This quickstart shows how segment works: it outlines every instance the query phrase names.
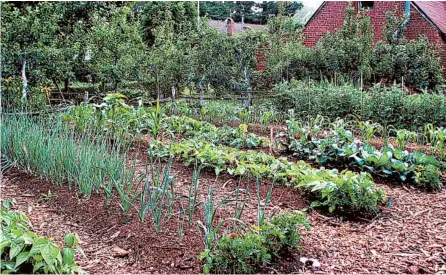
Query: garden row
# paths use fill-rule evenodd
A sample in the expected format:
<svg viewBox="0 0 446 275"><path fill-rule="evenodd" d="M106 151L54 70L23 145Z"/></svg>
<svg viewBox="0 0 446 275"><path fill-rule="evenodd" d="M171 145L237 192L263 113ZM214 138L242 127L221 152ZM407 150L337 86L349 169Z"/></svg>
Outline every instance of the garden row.
<svg viewBox="0 0 446 275"><path fill-rule="evenodd" d="M5 116L1 128L1 146L2 158L11 164L60 185L65 185L89 197L93 191L102 193L108 203L116 199L124 214L135 209L141 221L150 216L156 231L161 232L166 219L178 218L178 242L183 241L185 221L192 225L194 213L201 204L197 202L197 193L199 189L200 165L195 166L188 196L176 197L175 179L170 172L172 158L165 166L150 155L150 162L145 164L145 171L137 172L137 162L129 160L119 143L113 143L100 135L75 132L57 117L39 118L35 119L24 116ZM203 235L205 249L199 258L205 261L204 271L229 272L243 273L256 271L282 254L297 248L300 237L296 230L302 225L308 228L308 223L302 213L292 213L284 212L269 218L265 218L265 209L271 195L272 189L263 203L260 198L259 183L257 180L258 215L259 219L256 226L249 225L240 220L246 201L239 192L245 192L238 188L218 203L214 199L214 185L209 188L207 200L203 203L203 219L197 223ZM43 258L39 257L37 248L33 249L32 239L23 239L36 237L31 233L21 233L17 231L10 231L21 235L9 245L10 237L2 239L2 259L6 257L4 272L17 270L17 262L29 261L37 271L42 267L44 273L59 273L70 272L75 266L65 264L71 259L68 253L61 261L56 247L45 239L35 242L44 246L41 251ZM232 207L234 204L234 217L221 221L216 219L216 210L221 207ZM235 222L232 228L227 227L227 221ZM44 265L43 260L48 263L55 265L48 268ZM52 252L51 260L46 252ZM31 245L31 251L27 255L27 250ZM14 265L10 262L16 259ZM240 258L232 257L237 254Z"/></svg>
<svg viewBox="0 0 446 275"><path fill-rule="evenodd" d="M141 136L145 133L149 133L152 137L156 139L163 135L169 137L174 138L179 134L187 137L203 139L218 144L220 143L239 148L245 147L250 148L263 147L268 146L269 142L267 138L262 137L247 132L247 126L242 124L237 128L232 128L225 126L220 128L210 123L200 121L184 116L166 116L166 108L158 104L154 107L148 108L141 106L136 107L130 106L125 103L125 97L121 94L117 93L107 95L101 104L93 104L83 103L78 106L73 107L63 114L63 120L68 123L73 124L75 128L78 132L89 132L104 133L124 141L132 140L133 136Z"/></svg>
<svg viewBox="0 0 446 275"><path fill-rule="evenodd" d="M400 148L395 148L391 145L385 145L382 149L378 150L367 141L363 142L354 139L352 132L340 126L336 127L329 131L320 131L318 128L304 127L299 123L291 120L287 122L286 146L289 152L301 159L311 159L323 164L329 164L341 167L356 168L364 170L380 176L389 177L404 182L408 181L416 186L430 190L438 190L442 188L442 184L440 180L441 170L446 169L446 164L438 160L432 155L427 155L418 151L410 153ZM397 140L400 147L406 141L399 138Z"/></svg>
<svg viewBox="0 0 446 275"><path fill-rule="evenodd" d="M330 83L311 83L299 81L292 81L276 85L271 92L275 98L254 101L252 108L248 111L235 101L205 101L201 106L197 102L177 103L171 104L177 115L182 114L190 116L200 120L223 123L239 121L246 124L252 122L260 124L266 129L269 123L282 123L289 119L300 119L308 117L315 117L319 115L331 119L340 118L363 121L369 120L375 123L379 123L385 128L389 127L419 131L427 124L432 124L436 127L446 127L446 98L443 93L423 93L410 95L406 89L401 89L400 85L387 86L378 84L366 89L362 89L352 83L337 85Z"/></svg>
<svg viewBox="0 0 446 275"><path fill-rule="evenodd" d="M371 177L368 173L356 173L345 170L341 172L334 170L316 169L302 161L295 163L289 161L284 157L276 158L263 152L251 151L241 151L237 149L221 145L217 145L201 140L192 139L166 144L159 142L152 142L151 149L161 158L177 157L184 160L185 166L197 163L213 169L217 175L223 172L236 176L250 175L259 178L269 179L299 188L313 200L312 206L321 206L326 208L331 212L336 210L340 212L363 214L370 214L378 212L378 205L385 202L385 194L383 190L376 188Z"/></svg>
<svg viewBox="0 0 446 275"><path fill-rule="evenodd" d="M84 103L78 106L73 107L63 115L63 119L75 125L76 129L80 131L92 131L106 133L124 140L135 134L140 136L145 133L150 133L154 138L158 138L160 134L173 137L177 134L181 134L187 137L194 137L239 148L244 147L252 148L268 146L268 140L247 132L245 125L251 122L252 111L244 109L238 109L234 106L222 104L218 105L212 104L203 106L197 109L184 102L179 102L147 108L140 105L136 107L130 106L125 103L125 96L118 93L107 95L101 104L90 104ZM351 131L356 135L361 137L364 142L369 142L374 138L382 137L386 146L393 138L395 146L402 150L406 149L409 142L415 143L420 146L428 146L429 154L437 154L440 159L446 159L446 128L436 127L430 123L423 125L421 131L411 131L404 129L397 129L391 125L383 125L369 121L342 119L331 120L319 115L313 118L308 116L297 119L295 113L291 112L287 116L288 120L300 121L301 127L311 128L311 132L319 133L330 129L342 127ZM276 120L278 114L270 110L262 113L261 126L264 130L268 127L272 120ZM224 126L219 128L206 121L215 122L238 122L242 123L237 130ZM204 121L195 120L187 116L192 116ZM201 115L196 115L199 109Z"/></svg>
<svg viewBox="0 0 446 275"><path fill-rule="evenodd" d="M235 123L239 123L247 124L251 122L259 123L261 130L265 131L273 123L281 123L291 119L303 127L312 128L310 131L318 134L335 128L342 127L353 132L353 134L361 138L363 142L369 142L373 139L383 139L384 145L388 145L392 142L398 148L402 150L406 150L409 143L413 143L422 147L426 146L430 154L437 154L440 160L446 160L446 127L436 127L430 123L422 125L418 131L411 131L403 128L398 129L391 125L383 125L369 120L365 121L359 120L352 116L344 118L340 118L332 119L318 115L314 117L309 116L297 117L292 108L288 114L284 115L276 111L266 109L253 110L249 111L231 104L215 104L215 102L210 102L198 108L191 105L184 101L180 103L170 104L166 107L168 113L181 115L192 116L198 119L212 122L216 124Z"/></svg>

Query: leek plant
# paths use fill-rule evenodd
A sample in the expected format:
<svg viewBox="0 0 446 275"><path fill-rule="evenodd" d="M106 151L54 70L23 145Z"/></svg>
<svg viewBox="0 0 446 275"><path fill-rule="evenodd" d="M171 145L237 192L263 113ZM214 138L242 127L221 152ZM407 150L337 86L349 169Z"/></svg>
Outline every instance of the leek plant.
<svg viewBox="0 0 446 275"><path fill-rule="evenodd" d="M188 220L189 224L191 224L193 216L195 212L197 205L197 198L199 183L199 177L201 168L196 166L198 165L196 163L192 178L192 183L189 188L188 192L187 205L187 210Z"/></svg>
<svg viewBox="0 0 446 275"><path fill-rule="evenodd" d="M167 198L167 204L168 208L172 206L174 197L173 188L174 177L171 175L172 157L168 162L165 168L162 167L160 160L154 160L151 150L149 154L150 158L150 177L145 178L144 190L140 194L140 201L141 203L139 211L140 220L144 221L145 217L149 210L151 212L156 231L157 232L161 232L161 224L165 202ZM146 175L148 171L147 163L146 166ZM158 164L156 168L154 164Z"/></svg>
<svg viewBox="0 0 446 275"><path fill-rule="evenodd" d="M257 177L256 182L256 193L257 199L258 219L258 226L262 226L264 223L265 215L265 211L268 203L270 202L272 194L273 187L274 183L270 187L266 196L263 203L262 202L260 196L260 187L261 183L259 179Z"/></svg>

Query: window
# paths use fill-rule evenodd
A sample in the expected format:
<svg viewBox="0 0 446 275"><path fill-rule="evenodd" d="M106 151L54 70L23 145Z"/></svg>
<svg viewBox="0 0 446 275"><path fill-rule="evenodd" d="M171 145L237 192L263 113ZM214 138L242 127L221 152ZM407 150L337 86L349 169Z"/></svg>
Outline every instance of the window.
<svg viewBox="0 0 446 275"><path fill-rule="evenodd" d="M359 10L362 11L369 10L373 10L374 8L374 1L359 1Z"/></svg>

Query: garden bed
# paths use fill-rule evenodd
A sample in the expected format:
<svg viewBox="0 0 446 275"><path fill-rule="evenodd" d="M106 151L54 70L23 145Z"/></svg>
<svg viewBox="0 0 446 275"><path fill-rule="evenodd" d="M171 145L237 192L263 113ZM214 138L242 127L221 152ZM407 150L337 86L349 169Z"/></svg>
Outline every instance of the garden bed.
<svg viewBox="0 0 446 275"><path fill-rule="evenodd" d="M177 224L176 219L167 220L160 233L156 233L150 221L139 223L136 213L132 212L125 216L114 201L106 208L103 195L95 194L88 201L77 197L75 192L65 187L61 187L15 169L11 169L6 175L2 191L2 200L15 199L17 209L27 213L34 226L34 230L40 234L53 237L59 244L68 230L80 235L81 245L88 258L78 257L78 264L89 273L200 273L202 264L195 258L203 248L202 239L194 223L184 228L185 233L182 244L178 243ZM319 272L354 273L434 273L446 270L446 191L433 194L379 184L392 198L392 209L385 208L380 215L371 221L341 222L334 217L328 217L311 210L308 217L313 229L308 232L303 232L302 253L296 252L279 262L264 269L265 273L313 272L311 266L306 267L299 261L300 257L317 258L321 264ZM267 209L268 214L281 209L303 209L307 204L296 190L280 186L273 189L273 197ZM185 167L180 163L174 163L173 168L179 191L182 184L186 187L192 176L193 169ZM216 182L216 200L236 186L237 180L228 176L220 176ZM249 202L244 212L244 221L255 223L257 213L255 196ZM215 176L211 173L202 172L200 179L202 186L208 186L214 182ZM114 257L114 247L123 249L130 254L123 257ZM203 201L208 188L199 188L198 201ZM198 207L194 217L194 222L202 217L202 208ZM50 190L55 197L42 202ZM263 185L261 191L262 196L266 196L268 185ZM222 219L227 213L221 212Z"/></svg>

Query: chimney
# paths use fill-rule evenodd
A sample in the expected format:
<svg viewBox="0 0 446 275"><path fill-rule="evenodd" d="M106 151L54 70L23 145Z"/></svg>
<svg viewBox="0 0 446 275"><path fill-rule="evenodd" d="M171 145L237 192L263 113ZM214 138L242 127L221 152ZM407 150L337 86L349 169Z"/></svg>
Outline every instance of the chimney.
<svg viewBox="0 0 446 275"><path fill-rule="evenodd" d="M228 18L226 21L227 34L228 36L232 36L234 34L234 30L235 26L234 21L232 18Z"/></svg>

